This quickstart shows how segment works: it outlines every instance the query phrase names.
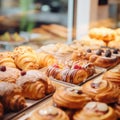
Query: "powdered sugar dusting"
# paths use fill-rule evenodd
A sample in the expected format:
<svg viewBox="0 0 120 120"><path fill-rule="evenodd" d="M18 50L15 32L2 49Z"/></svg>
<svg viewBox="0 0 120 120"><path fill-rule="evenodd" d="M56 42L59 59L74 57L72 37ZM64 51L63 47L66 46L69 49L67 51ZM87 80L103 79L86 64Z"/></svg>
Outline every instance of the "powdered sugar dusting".
<svg viewBox="0 0 120 120"><path fill-rule="evenodd" d="M46 81L47 77L47 76L38 70L30 70L28 71L27 71L25 75L21 76L17 79L16 84L20 86L24 85L26 82L34 82L41 79Z"/></svg>

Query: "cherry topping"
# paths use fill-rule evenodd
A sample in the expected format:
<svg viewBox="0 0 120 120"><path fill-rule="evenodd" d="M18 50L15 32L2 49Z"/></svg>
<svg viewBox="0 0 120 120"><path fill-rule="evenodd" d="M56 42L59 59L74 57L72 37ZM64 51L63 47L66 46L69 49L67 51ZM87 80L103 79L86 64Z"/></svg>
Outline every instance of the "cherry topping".
<svg viewBox="0 0 120 120"><path fill-rule="evenodd" d="M118 54L118 49L114 49L113 52L114 54Z"/></svg>
<svg viewBox="0 0 120 120"><path fill-rule="evenodd" d="M97 49L96 55L102 55L102 51L103 52L100 48L98 51Z"/></svg>
<svg viewBox="0 0 120 120"><path fill-rule="evenodd" d="M55 64L56 65L52 65L54 66L52 67L59 68L59 65Z"/></svg>
<svg viewBox="0 0 120 120"><path fill-rule="evenodd" d="M87 52L90 53L92 52L91 49L87 49Z"/></svg>
<svg viewBox="0 0 120 120"><path fill-rule="evenodd" d="M22 76L26 75L26 71L21 71L21 76Z"/></svg>
<svg viewBox="0 0 120 120"><path fill-rule="evenodd" d="M110 50L106 50L105 57L111 57L111 51Z"/></svg>
<svg viewBox="0 0 120 120"><path fill-rule="evenodd" d="M0 66L0 71L5 72L6 70L6 66Z"/></svg>
<svg viewBox="0 0 120 120"><path fill-rule="evenodd" d="M76 65L75 64L74 69L82 69L82 67L78 65Z"/></svg>

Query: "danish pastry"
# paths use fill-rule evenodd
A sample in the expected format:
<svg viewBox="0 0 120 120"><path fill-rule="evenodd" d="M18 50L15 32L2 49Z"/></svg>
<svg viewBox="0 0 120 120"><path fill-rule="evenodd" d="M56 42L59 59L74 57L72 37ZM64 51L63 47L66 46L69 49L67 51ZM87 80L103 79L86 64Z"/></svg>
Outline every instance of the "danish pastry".
<svg viewBox="0 0 120 120"><path fill-rule="evenodd" d="M0 65L2 66L6 66L16 68L16 66L14 60L12 56L12 52L0 52Z"/></svg>
<svg viewBox="0 0 120 120"><path fill-rule="evenodd" d="M15 63L18 68L22 70L26 70L37 69L39 68L39 66L36 53L35 52L32 48L25 46L18 46L20 47L16 47L13 52L14 56Z"/></svg>
<svg viewBox="0 0 120 120"><path fill-rule="evenodd" d="M32 113L32 114L28 120L70 120L66 113L60 109L52 106L48 106L42 109L39 109Z"/></svg>
<svg viewBox="0 0 120 120"><path fill-rule="evenodd" d="M45 97L45 95L50 93L54 92L55 88L50 81L46 75L41 72L37 70L30 70L26 72L24 71L21 72L21 76L17 79L16 84L22 87L22 92L24 97L29 99L33 99L35 100Z"/></svg>
<svg viewBox="0 0 120 120"><path fill-rule="evenodd" d="M119 86L118 86L114 84L109 81L100 79L97 79L90 81L86 83L82 86L82 91L89 96L94 100L100 102L109 103L113 103L117 101L120 93L119 90Z"/></svg>
<svg viewBox="0 0 120 120"><path fill-rule="evenodd" d="M79 111L76 112L73 117L73 120L117 120L117 117L113 109L106 104L105 103L95 102L90 102L88 103L87 103L83 109Z"/></svg>
<svg viewBox="0 0 120 120"><path fill-rule="evenodd" d="M0 94L1 98L0 99L1 99L1 103L2 103L5 110L7 112L15 111L15 112L20 110L24 108L25 106L26 108L26 103L24 97L23 98L21 88L16 85L17 84L5 82L0 82Z"/></svg>
<svg viewBox="0 0 120 120"><path fill-rule="evenodd" d="M76 87L66 88L61 87L61 88L56 89L56 91L53 96L53 101L55 104L56 105L59 107L73 109L81 109L87 102L91 101L91 98L87 95L83 93L80 87Z"/></svg>

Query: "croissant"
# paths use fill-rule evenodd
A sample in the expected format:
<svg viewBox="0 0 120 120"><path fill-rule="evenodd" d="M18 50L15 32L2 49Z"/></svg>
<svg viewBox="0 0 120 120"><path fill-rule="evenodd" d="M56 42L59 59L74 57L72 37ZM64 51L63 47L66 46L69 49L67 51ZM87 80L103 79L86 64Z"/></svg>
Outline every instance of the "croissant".
<svg viewBox="0 0 120 120"><path fill-rule="evenodd" d="M57 59L52 55L48 54L49 53L40 52L39 54L38 52L38 57L39 67L41 68L49 66L54 64L57 63Z"/></svg>
<svg viewBox="0 0 120 120"><path fill-rule="evenodd" d="M0 103L0 120L4 119L3 118L4 110L2 103Z"/></svg>
<svg viewBox="0 0 120 120"><path fill-rule="evenodd" d="M120 72L119 71L117 72L108 71L103 74L103 79L106 80L111 81L109 82L115 83L115 84L120 86Z"/></svg>
<svg viewBox="0 0 120 120"><path fill-rule="evenodd" d="M85 104L91 100L91 98L87 95L83 93L80 87L76 87L66 88L61 87L61 88L56 89L56 91L53 96L53 101L55 104L56 105L59 107L74 109L81 109Z"/></svg>
<svg viewBox="0 0 120 120"><path fill-rule="evenodd" d="M41 72L37 70L30 70L26 72L24 71L21 72L21 76L17 79L16 84L17 84L22 87L22 92L24 97L29 99L33 99L35 100L45 97L46 94L50 94L50 93L54 92L55 88L50 81L46 75Z"/></svg>
<svg viewBox="0 0 120 120"><path fill-rule="evenodd" d="M95 102L91 102L87 103L83 109L76 112L73 117L73 120L117 120L117 117L113 109L106 104L105 103Z"/></svg>
<svg viewBox="0 0 120 120"><path fill-rule="evenodd" d="M60 109L52 106L48 106L42 109L39 109L32 113L32 114L29 119L28 117L28 120L70 120L66 113Z"/></svg>
<svg viewBox="0 0 120 120"><path fill-rule="evenodd" d="M12 52L0 52L0 65L2 66L6 66L16 68L16 66L14 60L12 56Z"/></svg>
<svg viewBox="0 0 120 120"><path fill-rule="evenodd" d="M82 86L82 91L86 94L90 96L93 100L101 102L109 103L113 103L117 101L120 93L119 90L119 86L116 85L106 80L96 79L91 81L90 81L86 83Z"/></svg>
<svg viewBox="0 0 120 120"><path fill-rule="evenodd" d="M38 69L39 67L39 66L36 53L35 52L32 48L25 46L19 46L21 47L16 47L13 52L14 53L14 57L15 63L19 69L25 70Z"/></svg>
<svg viewBox="0 0 120 120"><path fill-rule="evenodd" d="M0 82L0 94L1 98L0 98L6 112L8 112L15 111L15 112L20 110L24 108L25 106L26 108L26 103L24 97L22 95L21 88L16 85L17 84L5 82Z"/></svg>
<svg viewBox="0 0 120 120"><path fill-rule="evenodd" d="M47 76L51 76L56 79L59 80L60 80L71 83L76 84L78 84L82 82L86 79L87 79L88 75L87 71L85 69L78 67L80 66L74 66L76 67L71 69L69 68L60 68L60 66L58 65L55 65L48 67L46 72Z"/></svg>
<svg viewBox="0 0 120 120"><path fill-rule="evenodd" d="M14 82L15 83L17 78L20 76L20 71L16 68L12 68L4 66L0 66L0 81L9 82Z"/></svg>

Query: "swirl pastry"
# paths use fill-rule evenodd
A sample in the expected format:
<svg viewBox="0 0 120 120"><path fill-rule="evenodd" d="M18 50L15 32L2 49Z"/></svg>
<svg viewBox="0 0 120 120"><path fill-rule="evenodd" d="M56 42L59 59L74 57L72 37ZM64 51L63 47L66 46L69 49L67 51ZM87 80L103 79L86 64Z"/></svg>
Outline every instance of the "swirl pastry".
<svg viewBox="0 0 120 120"><path fill-rule="evenodd" d="M15 112L20 110L24 108L25 106L26 108L26 103L24 97L23 98L21 88L16 85L17 84L5 82L0 82L0 94L1 98L0 98L5 110L6 111L8 112L15 111Z"/></svg>
<svg viewBox="0 0 120 120"><path fill-rule="evenodd" d="M17 78L20 76L20 71L18 69L14 68L12 68L4 66L0 66L0 81L9 82L14 82L15 83Z"/></svg>
<svg viewBox="0 0 120 120"><path fill-rule="evenodd" d="M84 108L80 111L78 111L74 114L73 119L74 120L117 120L117 117L114 111L111 107L107 106L107 104L98 102L90 102L86 104Z"/></svg>
<svg viewBox="0 0 120 120"><path fill-rule="evenodd" d="M87 95L83 93L80 87L76 87L66 88L60 87L62 88L58 88L54 94L53 97L53 101L55 104L56 105L59 107L74 109L78 109L82 108L85 104L91 100L91 98Z"/></svg>
<svg viewBox="0 0 120 120"><path fill-rule="evenodd" d="M39 67L39 66L36 53L35 52L32 48L25 46L19 46L21 47L16 47L13 52L14 54L14 58L16 66L20 69L25 70L38 69Z"/></svg>
<svg viewBox="0 0 120 120"><path fill-rule="evenodd" d="M0 52L0 65L2 66L6 66L16 68L16 66L14 60L12 56L12 52Z"/></svg>
<svg viewBox="0 0 120 120"><path fill-rule="evenodd" d="M103 74L103 79L106 80L111 81L109 82L115 83L115 84L120 86L120 72L119 71L117 72L108 71Z"/></svg>
<svg viewBox="0 0 120 120"><path fill-rule="evenodd" d="M32 113L32 114L28 120L69 120L69 118L66 114L65 112L58 108L51 106L49 106L42 109L39 109Z"/></svg>
<svg viewBox="0 0 120 120"><path fill-rule="evenodd" d="M74 66L75 67L71 69L69 68L60 68L62 67L58 65L54 65L49 67L48 67L46 72L47 76L51 76L56 79L59 80L60 80L71 83L76 84L78 84L82 82L86 79L87 79L88 75L87 71L83 68L82 68L79 66L78 65Z"/></svg>
<svg viewBox="0 0 120 120"><path fill-rule="evenodd" d="M116 85L106 80L96 79L91 81L90 81L86 83L82 86L82 91L86 94L90 96L93 100L101 102L110 103L116 102L118 99L119 93L120 95L119 89L120 88Z"/></svg>
<svg viewBox="0 0 120 120"><path fill-rule="evenodd" d="M94 28L89 31L89 36L92 38L99 39L97 40L102 40L106 42L108 42L114 40L115 40L116 34L117 33L113 30L109 28L102 27L100 28Z"/></svg>
<svg viewBox="0 0 120 120"><path fill-rule="evenodd" d="M37 70L30 70L26 72L24 71L21 72L21 76L17 79L16 84L17 84L22 87L22 92L24 97L29 99L33 99L36 100L42 98L47 94L54 92L55 89L51 82L46 75L45 75L41 72Z"/></svg>
<svg viewBox="0 0 120 120"><path fill-rule="evenodd" d="M4 119L3 118L4 110L2 103L0 103L0 120Z"/></svg>
<svg viewBox="0 0 120 120"><path fill-rule="evenodd" d="M41 52L39 54L38 52L38 57L39 67L41 68L49 66L54 64L58 62L57 61L54 56L47 53Z"/></svg>

